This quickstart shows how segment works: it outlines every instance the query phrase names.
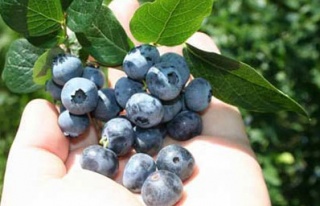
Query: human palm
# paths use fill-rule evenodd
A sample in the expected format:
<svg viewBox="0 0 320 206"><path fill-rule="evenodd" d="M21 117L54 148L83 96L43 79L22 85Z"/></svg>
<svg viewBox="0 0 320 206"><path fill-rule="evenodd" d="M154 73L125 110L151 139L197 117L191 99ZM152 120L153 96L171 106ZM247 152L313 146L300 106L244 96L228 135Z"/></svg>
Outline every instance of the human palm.
<svg viewBox="0 0 320 206"><path fill-rule="evenodd" d="M27 105L22 116L20 126L10 152L7 165L2 200L2 206L34 205L57 205L61 206L80 205L143 205L140 195L131 193L121 185L123 169L130 155L120 158L119 172L114 181L99 174L84 170L80 166L79 161L83 149L89 145L98 144L99 137L93 125L81 138L69 139L64 136L57 124L58 112L54 105L44 100L34 100ZM260 167L250 146L240 113L236 108L213 97L212 101L208 109L202 113L203 125L202 135L187 141L181 142L173 141L170 137L165 138L165 145L176 143L186 147L194 156L196 163L195 170L191 178L184 182L184 195L177 205L270 205L269 197ZM112 2L111 7L126 30L129 36L128 23L130 18L137 6L136 2L132 0L118 0ZM207 51L218 52L217 48L210 38L205 35L197 33L187 41L191 44ZM124 73L118 70L112 69L109 72L109 82L112 87ZM172 48L159 48L163 51L173 51L181 53L181 46Z"/></svg>

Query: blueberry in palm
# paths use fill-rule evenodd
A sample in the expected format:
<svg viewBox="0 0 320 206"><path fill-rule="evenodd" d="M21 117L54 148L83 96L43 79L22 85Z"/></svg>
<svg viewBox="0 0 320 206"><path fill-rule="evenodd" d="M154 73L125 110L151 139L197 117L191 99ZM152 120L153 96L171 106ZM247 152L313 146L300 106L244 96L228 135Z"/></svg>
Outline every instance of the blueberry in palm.
<svg viewBox="0 0 320 206"><path fill-rule="evenodd" d="M133 129L131 123L127 119L120 117L116 117L106 122L102 130L102 136L100 140L100 143L104 145L104 147L108 148L113 151L114 151L117 156L122 156L128 153L132 149L132 145L134 141L134 134Z"/></svg>
<svg viewBox="0 0 320 206"><path fill-rule="evenodd" d="M119 168L119 163L118 159L116 155L112 150L101 147L103 146L97 145L91 145L84 149L82 153L81 161L80 163L82 168L88 170L95 172L110 178L114 178L118 172Z"/></svg>
<svg viewBox="0 0 320 206"><path fill-rule="evenodd" d="M128 119L136 125L143 128L149 128L155 126L160 123L163 117L164 112L163 107L160 101L156 98L146 93L137 93L133 95L132 95L128 101L125 108Z"/></svg>
<svg viewBox="0 0 320 206"><path fill-rule="evenodd" d="M96 108L98 101L98 91L96 85L91 81L87 79L79 77L78 77L70 79L67 83L66 83L62 89L61 95L61 99L62 103L67 110L69 110L70 113L78 115L84 114L92 111Z"/></svg>
<svg viewBox="0 0 320 206"><path fill-rule="evenodd" d="M141 191L142 198L144 202L147 206L171 206L177 203L181 199L182 195L183 188L183 184L179 177L175 174L169 171L163 170L157 170L148 176L143 185Z"/></svg>
<svg viewBox="0 0 320 206"><path fill-rule="evenodd" d="M198 113L186 110L182 111L174 117L171 121L167 123L167 130L170 137L174 139L179 141L183 141L188 140L196 136L201 134L202 130L202 121L201 117Z"/></svg>
<svg viewBox="0 0 320 206"><path fill-rule="evenodd" d="M106 122L115 117L119 114L122 109L118 104L116 100L114 89L110 88L104 88L98 91L98 93L99 99L96 107L91 113L93 117L99 120L104 121Z"/></svg>
<svg viewBox="0 0 320 206"><path fill-rule="evenodd" d="M191 110L196 112L200 112L206 109L209 105L211 101L212 97L212 90L211 86L209 82L203 78L195 78L186 86L184 94L185 102L187 108Z"/></svg>
<svg viewBox="0 0 320 206"><path fill-rule="evenodd" d="M133 192L140 192L143 184L146 179L152 172L156 171L156 165L152 157L146 154L142 153L137 153L130 157L130 158L126 164L126 165L123 172L123 177L122 182L124 186L128 189Z"/></svg>
<svg viewBox="0 0 320 206"><path fill-rule="evenodd" d="M144 92L144 87L143 83L134 80L127 77L122 77L116 82L115 87L115 93L116 99L119 105L124 109L128 100L133 94L137 93Z"/></svg>
<svg viewBox="0 0 320 206"><path fill-rule="evenodd" d="M123 63L123 68L128 77L129 77L136 80L140 80L144 79L146 74L151 66L152 66L160 60L160 55L158 49L154 46L147 44L143 44L141 45L136 47L129 51L127 55L125 57Z"/></svg>
<svg viewBox="0 0 320 206"><path fill-rule="evenodd" d="M184 181L189 178L192 174L194 170L195 162L195 160L192 154L185 148L177 144L172 144L165 147L160 150L157 156L156 163L158 169L161 170L166 170L174 173L178 176L179 176L182 181Z"/></svg>
<svg viewBox="0 0 320 206"><path fill-rule="evenodd" d="M134 130L134 142L133 147L137 153L145 153L152 156L158 153L161 148L162 148L163 142L163 136L161 132L158 128L145 128L135 127Z"/></svg>
<svg viewBox="0 0 320 206"><path fill-rule="evenodd" d="M76 115L72 114L67 110L65 110L59 114L58 120L58 124L62 132L68 137L77 137L85 132L89 126L90 122L89 118L87 114L81 115Z"/></svg>
<svg viewBox="0 0 320 206"><path fill-rule="evenodd" d="M52 78L55 83L62 86L69 80L76 77L80 77L83 73L83 69L81 61L78 57L68 54L61 54L57 56L56 56L53 61L52 74Z"/></svg>

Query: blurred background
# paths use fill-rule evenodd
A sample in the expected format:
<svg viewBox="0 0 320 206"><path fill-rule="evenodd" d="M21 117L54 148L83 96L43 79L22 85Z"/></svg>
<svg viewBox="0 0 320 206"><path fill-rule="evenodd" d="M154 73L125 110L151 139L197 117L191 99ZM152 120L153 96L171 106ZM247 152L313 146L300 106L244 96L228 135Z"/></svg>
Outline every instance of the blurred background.
<svg viewBox="0 0 320 206"><path fill-rule="evenodd" d="M257 113L241 110L247 129L248 135L262 167L273 205L278 206L313 206L320 205L320 126L319 122L320 112L319 106L320 98L320 0L292 0L288 1L268 0L216 0L211 14L202 25L201 31L211 35L224 55L246 63L255 68L274 85L300 103L310 114L310 120L297 114L286 112L267 114ZM17 129L23 109L30 100L36 98L49 98L43 91L30 94L14 94L7 90L4 83L0 81L0 194L1 194L4 171L9 150ZM8 28L0 18L0 72L2 72L5 59L5 55L9 45L18 35Z"/></svg>

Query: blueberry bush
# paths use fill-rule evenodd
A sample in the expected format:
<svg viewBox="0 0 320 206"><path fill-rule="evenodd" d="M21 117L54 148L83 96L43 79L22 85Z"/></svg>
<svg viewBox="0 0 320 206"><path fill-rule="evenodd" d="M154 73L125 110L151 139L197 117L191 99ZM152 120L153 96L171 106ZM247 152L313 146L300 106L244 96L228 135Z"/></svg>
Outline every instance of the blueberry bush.
<svg viewBox="0 0 320 206"><path fill-rule="evenodd" d="M171 46L184 43L186 39L199 29L213 37L222 51L222 55L202 51L186 44L184 48L184 55L190 65L191 73L198 77L206 77L212 86L213 95L240 108L247 126L249 137L261 163L274 205L313 205L320 204L318 192L320 175L320 169L316 162L319 157L318 122L315 117L319 116L318 102L316 93L320 86L319 59L319 29L317 25L320 20L319 3L315 1L300 0L283 3L269 0L229 1L218 1L206 0L204 6L193 12L194 17L189 30L180 35L178 31L185 27L181 19L166 15L160 17L170 21L175 29L167 29L168 25L153 24L154 18L138 18L146 15L146 9L158 11L161 7L158 0L151 4L144 4L134 15L130 27L135 38L142 42ZM0 106L5 109L0 111L3 117L1 121L2 126L0 144L1 151L0 170L3 176L7 154L17 128L22 110L28 101L37 97L51 99L43 90L45 82L51 78L50 57L62 48L80 57L85 63L89 54L95 58L95 63L105 67L121 65L125 54L134 46L126 35L117 20L106 6L101 7L102 2L107 5L108 1L92 1L90 5L84 6L85 1L63 1L62 5L59 0L49 1L29 1L28 6L5 0L0 0L1 21L0 60L2 79L0 93ZM167 3L169 8L179 8L171 11L178 13L193 10L193 4L177 4L181 1L162 1ZM25 15L32 11L41 14L45 10L26 9L31 7L54 9L49 15ZM150 24L157 35L147 32L142 27ZM33 17L46 23L33 26ZM21 7L21 12L13 16L12 11ZM18 56L21 50L26 51L25 55ZM117 32L117 36L107 35L111 32ZM29 65L22 66L27 58ZM105 25L106 18L111 23ZM15 57L15 62L7 59ZM308 189L310 193L300 193ZM223 83L227 80L231 86Z"/></svg>

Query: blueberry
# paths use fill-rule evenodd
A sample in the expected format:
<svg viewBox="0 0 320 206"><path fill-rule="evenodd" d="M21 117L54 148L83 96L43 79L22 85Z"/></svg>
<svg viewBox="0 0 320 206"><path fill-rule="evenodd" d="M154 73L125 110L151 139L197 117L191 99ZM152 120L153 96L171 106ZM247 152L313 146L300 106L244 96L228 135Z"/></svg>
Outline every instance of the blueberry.
<svg viewBox="0 0 320 206"><path fill-rule="evenodd" d="M146 44L145 44L138 46L129 51L127 55L125 57L123 63L123 68L128 77L129 77L136 80L140 80L144 79L147 72L151 66L152 66L160 60L160 55L158 49L154 46Z"/></svg>
<svg viewBox="0 0 320 206"><path fill-rule="evenodd" d="M202 120L199 114L196 113L191 111L185 110L186 111L182 111L173 118L167 125L167 129L169 136L176 140L181 141L189 140L190 139L196 136L201 134L202 130Z"/></svg>
<svg viewBox="0 0 320 206"><path fill-rule="evenodd" d="M182 81L184 85L189 79L190 77L190 70L184 57L176 53L170 52L163 54L160 58L160 62L168 62L175 66L177 70L178 70L182 77Z"/></svg>
<svg viewBox="0 0 320 206"><path fill-rule="evenodd" d="M179 95L177 98L169 101L162 101L162 104L164 109L164 113L163 117L162 122L168 122L174 118L182 109L182 99Z"/></svg>
<svg viewBox="0 0 320 206"><path fill-rule="evenodd" d="M124 109L128 100L133 94L137 93L144 92L144 86L141 82L137 81L131 79L126 77L122 77L116 82L115 87L115 91L116 99L119 105Z"/></svg>
<svg viewBox="0 0 320 206"><path fill-rule="evenodd" d="M96 107L92 112L92 117L93 117L99 120L104 121L106 122L115 117L119 114L122 109L118 104L116 100L115 95L114 89L110 88L104 88L98 91L99 99Z"/></svg>
<svg viewBox="0 0 320 206"><path fill-rule="evenodd" d="M149 70L146 76L146 82L148 89L152 95L153 95L162 100L171 100L177 97L180 93L183 87L183 85L180 73L177 71L175 67L165 62L161 62L161 63L156 64L152 67Z"/></svg>
<svg viewBox="0 0 320 206"><path fill-rule="evenodd" d="M102 130L102 137L100 141L101 144L115 152L116 156L122 156L128 153L132 149L132 145L134 141L134 134L133 129L131 124L127 119L120 117L116 117L106 122Z"/></svg>
<svg viewBox="0 0 320 206"><path fill-rule="evenodd" d="M88 115L84 114L85 115L75 115L71 114L68 110L65 110L61 112L58 118L58 124L63 133L68 137L77 137L85 132L87 128L88 128L90 123Z"/></svg>
<svg viewBox="0 0 320 206"><path fill-rule="evenodd" d="M79 115L87 113L93 111L97 105L98 101L98 91L96 86L93 82L89 80L84 78L77 77L68 81L64 86L61 93L61 99L62 103L70 113Z"/></svg>
<svg viewBox="0 0 320 206"><path fill-rule="evenodd" d="M183 184L179 177L173 173L165 170L157 170L148 176L143 185L141 191L142 198L144 202L147 206L170 206L174 205L181 199L183 190Z"/></svg>
<svg viewBox="0 0 320 206"><path fill-rule="evenodd" d="M57 84L62 86L69 80L75 77L79 77L82 75L83 69L81 61L78 57L70 55L71 54L61 54L57 56L56 56L53 61L52 74L53 81Z"/></svg>
<svg viewBox="0 0 320 206"><path fill-rule="evenodd" d="M51 79L47 81L45 86L46 91L50 93L53 99L59 101L61 100L61 96L62 86L58 85Z"/></svg>
<svg viewBox="0 0 320 206"><path fill-rule="evenodd" d="M195 78L186 86L184 95L186 107L191 110L196 112L200 112L206 109L209 105L211 101L212 95L212 89L210 83L206 80L202 78Z"/></svg>
<svg viewBox="0 0 320 206"><path fill-rule="evenodd" d="M103 72L98 68L96 68L92 66L88 66L84 68L83 72L82 77L90 80L95 83L98 89L100 89L104 86L105 82L105 76Z"/></svg>
<svg viewBox="0 0 320 206"><path fill-rule="evenodd" d="M163 137L161 131L157 128L144 128L136 127L134 128L135 140L133 146L136 152L140 153L144 153L148 154L152 156L158 153L159 151L162 147L163 141Z"/></svg>
<svg viewBox="0 0 320 206"><path fill-rule="evenodd" d="M81 161L80 163L82 168L88 170L95 172L110 178L114 178L118 172L119 166L119 162L117 157L115 153L109 149L103 148L102 146L98 145L92 145L87 147L83 150L82 155Z"/></svg>
<svg viewBox="0 0 320 206"><path fill-rule="evenodd" d="M152 172L156 171L156 165L152 157L146 154L142 153L137 153L130 157L130 158L126 164L126 165L123 172L123 177L122 182L124 186L128 189L133 192L140 192L143 184L144 182L147 178Z"/></svg>
<svg viewBox="0 0 320 206"><path fill-rule="evenodd" d="M143 128L149 128L156 125L160 123L163 117L163 113L164 113L163 107L160 101L156 98L148 94L144 93L137 93L133 95L132 95L128 101L125 110L126 110L128 119L136 125Z"/></svg>
<svg viewBox="0 0 320 206"><path fill-rule="evenodd" d="M157 156L156 163L158 169L161 170L166 170L175 173L183 181L189 178L192 174L194 170L195 162L194 158L190 152L185 148L181 146L176 144L172 144L165 147L160 150Z"/></svg>

